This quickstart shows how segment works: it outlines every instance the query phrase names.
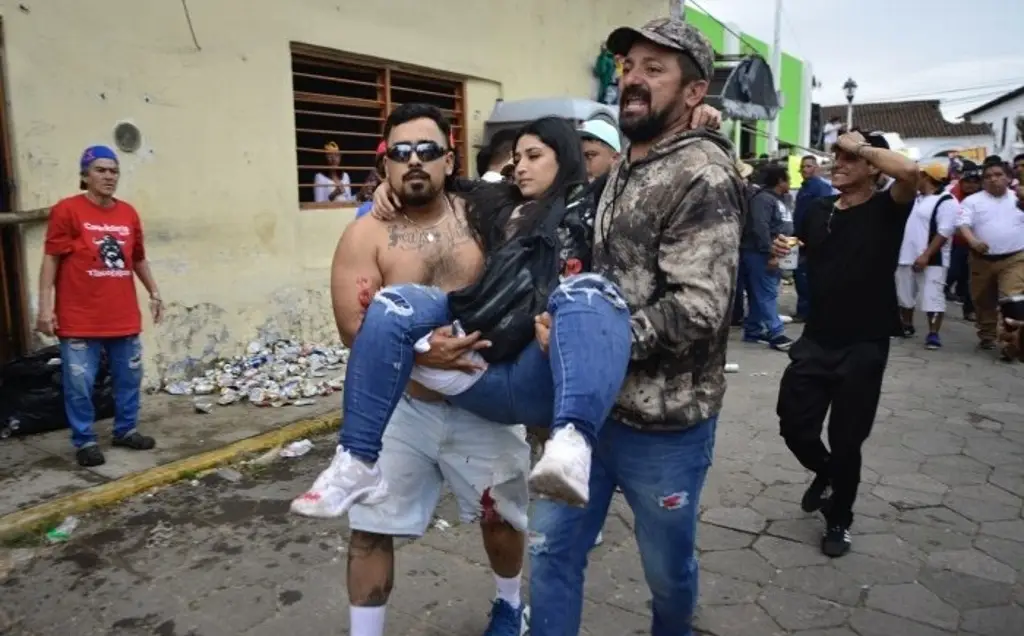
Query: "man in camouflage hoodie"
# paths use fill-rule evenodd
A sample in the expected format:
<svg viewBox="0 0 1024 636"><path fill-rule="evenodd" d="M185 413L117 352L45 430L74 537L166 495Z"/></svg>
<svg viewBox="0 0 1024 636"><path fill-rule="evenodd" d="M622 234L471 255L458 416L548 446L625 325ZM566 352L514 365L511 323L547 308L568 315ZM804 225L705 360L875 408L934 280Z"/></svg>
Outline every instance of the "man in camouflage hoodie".
<svg viewBox="0 0 1024 636"><path fill-rule="evenodd" d="M622 489L635 515L637 543L653 599L652 636L688 636L697 598L697 564L694 552L700 494L712 459L717 421L725 390L724 367L744 205L743 183L736 170L729 141L714 132L689 129L690 116L706 96L715 58L709 41L693 27L673 19L657 19L638 30L626 27L615 30L607 41L609 51L624 58L620 103L620 128L631 144L608 177L595 220L594 270L619 283L631 309L633 333L632 362L617 404L594 449L588 507L579 509L541 500L534 510L531 555L531 636L574 636L579 632L586 553L601 529L615 488Z"/></svg>

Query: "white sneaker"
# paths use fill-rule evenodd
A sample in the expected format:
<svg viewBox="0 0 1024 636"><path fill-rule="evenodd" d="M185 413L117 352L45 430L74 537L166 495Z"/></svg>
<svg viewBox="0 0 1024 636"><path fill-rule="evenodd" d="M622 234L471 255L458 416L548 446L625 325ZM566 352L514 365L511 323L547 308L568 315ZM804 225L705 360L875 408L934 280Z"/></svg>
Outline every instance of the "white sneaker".
<svg viewBox="0 0 1024 636"><path fill-rule="evenodd" d="M556 431L546 443L543 454L532 470L529 481L530 488L535 492L548 498L574 506L583 507L589 502L589 478L591 467L591 448L586 439L570 424Z"/></svg>
<svg viewBox="0 0 1024 636"><path fill-rule="evenodd" d="M342 516L356 503L373 505L383 500L387 494L387 487L379 468L375 465L371 466L355 458L339 444L331 464L318 476L310 490L293 500L289 509L294 513L303 516L319 518L334 518Z"/></svg>
<svg viewBox="0 0 1024 636"><path fill-rule="evenodd" d="M593 548L599 546L603 544L603 532L599 532L595 540Z"/></svg>

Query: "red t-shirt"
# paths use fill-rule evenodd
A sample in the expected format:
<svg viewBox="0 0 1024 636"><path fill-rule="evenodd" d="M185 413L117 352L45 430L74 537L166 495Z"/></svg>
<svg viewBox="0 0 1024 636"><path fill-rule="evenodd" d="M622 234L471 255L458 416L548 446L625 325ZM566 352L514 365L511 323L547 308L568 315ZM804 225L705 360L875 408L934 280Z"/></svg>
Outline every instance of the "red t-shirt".
<svg viewBox="0 0 1024 636"><path fill-rule="evenodd" d="M141 318L134 281L134 265L145 259L142 227L137 211L130 205L117 199L111 208L99 207L82 194L61 200L51 209L45 243L45 253L59 258L55 286L55 314L57 322L57 335L63 337L119 337L140 334Z"/></svg>

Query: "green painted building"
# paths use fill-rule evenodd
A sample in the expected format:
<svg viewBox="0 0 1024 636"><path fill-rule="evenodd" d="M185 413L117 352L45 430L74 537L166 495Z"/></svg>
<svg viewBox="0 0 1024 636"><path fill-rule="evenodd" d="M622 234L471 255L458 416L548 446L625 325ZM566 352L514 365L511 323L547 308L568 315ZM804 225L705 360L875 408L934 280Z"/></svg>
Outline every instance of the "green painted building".
<svg viewBox="0 0 1024 636"><path fill-rule="evenodd" d="M782 108L779 114L778 136L780 149L788 145L799 147L810 147L811 99L812 73L809 63L783 52L782 59L780 85L782 96ZM709 39L718 54L758 54L770 61L771 54L769 45L751 35L742 32L737 25L730 24L728 29L714 18L691 7L686 7L685 19L703 32ZM768 122L753 122L748 125L752 130L743 130L739 140L739 148L741 155L766 153L768 130ZM731 33L730 29L742 37L742 41Z"/></svg>

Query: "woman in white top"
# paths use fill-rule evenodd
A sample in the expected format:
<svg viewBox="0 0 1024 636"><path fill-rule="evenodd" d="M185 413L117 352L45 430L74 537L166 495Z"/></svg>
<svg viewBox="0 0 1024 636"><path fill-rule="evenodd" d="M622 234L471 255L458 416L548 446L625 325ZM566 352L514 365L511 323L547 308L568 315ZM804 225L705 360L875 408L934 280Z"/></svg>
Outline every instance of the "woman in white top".
<svg viewBox="0 0 1024 636"><path fill-rule="evenodd" d="M350 176L345 172L340 170L341 156L339 146L332 141L324 145L327 168L326 174L319 171L315 176L314 199L315 203L347 203L352 202L356 199L352 194L350 184Z"/></svg>

